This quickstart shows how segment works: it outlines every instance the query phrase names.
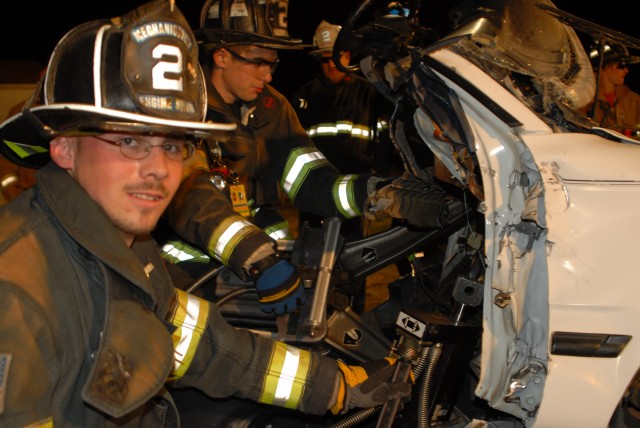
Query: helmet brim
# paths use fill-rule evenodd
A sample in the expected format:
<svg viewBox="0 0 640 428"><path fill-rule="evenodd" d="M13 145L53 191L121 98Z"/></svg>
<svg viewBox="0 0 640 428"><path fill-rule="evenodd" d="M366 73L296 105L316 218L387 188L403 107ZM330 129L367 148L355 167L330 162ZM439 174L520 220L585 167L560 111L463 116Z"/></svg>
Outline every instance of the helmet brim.
<svg viewBox="0 0 640 428"><path fill-rule="evenodd" d="M316 55L327 52L332 52L333 50L333 46L329 47L313 50L308 53L310 55Z"/></svg>
<svg viewBox="0 0 640 428"><path fill-rule="evenodd" d="M24 110L0 124L0 153L16 164L31 168L40 168L50 160L48 150L50 141L60 135L78 136L108 133L123 133L165 135L185 140L214 139L228 139L230 131L236 130L236 123L217 123L171 120L147 115L97 107L81 104L54 104L40 106Z"/></svg>
<svg viewBox="0 0 640 428"><path fill-rule="evenodd" d="M288 50L301 50L307 48L307 45L303 45L301 39L289 39L264 36L256 33L248 33L239 31L221 30L202 29L194 31L196 38L201 41L204 49L208 52L225 46L242 45L255 45L269 49Z"/></svg>
<svg viewBox="0 0 640 428"><path fill-rule="evenodd" d="M621 62L627 65L635 65L640 63L640 57L636 56L621 56L617 58L612 60L605 58L605 63L617 62Z"/></svg>

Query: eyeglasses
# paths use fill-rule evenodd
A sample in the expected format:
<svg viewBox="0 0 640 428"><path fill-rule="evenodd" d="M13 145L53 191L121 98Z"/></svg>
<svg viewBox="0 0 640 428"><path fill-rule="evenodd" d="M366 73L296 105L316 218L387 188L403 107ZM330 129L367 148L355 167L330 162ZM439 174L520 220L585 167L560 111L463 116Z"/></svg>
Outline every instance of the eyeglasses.
<svg viewBox="0 0 640 428"><path fill-rule="evenodd" d="M230 53L233 58L237 60L246 64L252 65L258 68L268 67L271 74L275 73L276 68L279 63L279 58L274 61L270 61L262 58L249 58L241 55L228 48L223 49Z"/></svg>
<svg viewBox="0 0 640 428"><path fill-rule="evenodd" d="M195 150L195 146L192 142L186 141L167 141L158 145L153 145L146 141L141 140L128 136L120 138L114 141L94 135L92 137L114 146L118 146L121 153L124 157L134 160L140 160L148 157L153 148L161 148L168 159L173 161L180 162L190 158L193 154Z"/></svg>

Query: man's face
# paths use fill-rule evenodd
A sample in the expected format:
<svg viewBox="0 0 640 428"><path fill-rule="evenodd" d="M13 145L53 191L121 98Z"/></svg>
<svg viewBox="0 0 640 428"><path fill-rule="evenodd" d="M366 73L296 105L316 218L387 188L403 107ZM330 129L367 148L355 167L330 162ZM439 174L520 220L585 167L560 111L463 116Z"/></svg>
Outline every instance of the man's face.
<svg viewBox="0 0 640 428"><path fill-rule="evenodd" d="M627 64L614 62L603 66L602 71L603 78L607 79L611 84L616 85L620 85L624 84L625 78L629 71L626 65Z"/></svg>
<svg viewBox="0 0 640 428"><path fill-rule="evenodd" d="M232 46L225 48L220 48L213 53L216 66L212 76L212 82L225 101L230 104L238 99L247 102L255 100L262 91L265 85L272 81L272 75L275 71L275 66L278 60L277 51L256 46Z"/></svg>
<svg viewBox="0 0 640 428"><path fill-rule="evenodd" d="M169 159L164 149L181 149L186 142L167 139L161 136L127 135L111 133L93 137L60 137L51 142L51 158L60 166L68 171L80 185L104 210L112 222L121 232L129 246L133 241L134 237L152 231L180 184L183 165L181 161ZM138 151L143 159L130 159L123 154L122 146L147 145L148 152ZM119 142L119 146L104 141Z"/></svg>
<svg viewBox="0 0 640 428"><path fill-rule="evenodd" d="M328 80L332 83L337 83L343 80L346 74L337 69L335 64L332 59L332 52L328 52L322 52L317 56L317 60L320 61L322 71L327 80ZM350 62L350 52L341 52L340 57L340 62L343 66L347 67Z"/></svg>

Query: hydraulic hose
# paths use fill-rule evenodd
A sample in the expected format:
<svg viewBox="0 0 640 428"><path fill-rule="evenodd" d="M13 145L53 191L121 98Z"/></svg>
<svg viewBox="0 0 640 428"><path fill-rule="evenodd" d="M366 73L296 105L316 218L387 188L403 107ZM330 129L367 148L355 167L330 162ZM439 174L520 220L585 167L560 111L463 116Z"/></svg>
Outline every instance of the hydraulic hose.
<svg viewBox="0 0 640 428"><path fill-rule="evenodd" d="M428 362L426 369L422 378L418 404L418 428L428 428L430 425L430 417L431 383L435 370L435 368L442 352L442 344L436 343L430 348L430 352L428 354Z"/></svg>

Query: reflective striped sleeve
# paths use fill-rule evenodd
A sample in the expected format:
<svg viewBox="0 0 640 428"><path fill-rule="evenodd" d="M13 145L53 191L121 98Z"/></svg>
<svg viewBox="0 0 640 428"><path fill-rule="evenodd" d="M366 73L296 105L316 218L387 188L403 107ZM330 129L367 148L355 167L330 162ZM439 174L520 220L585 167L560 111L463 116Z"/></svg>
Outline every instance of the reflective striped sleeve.
<svg viewBox="0 0 640 428"><path fill-rule="evenodd" d="M339 380L337 364L335 360L279 342L273 342L262 389L258 398L258 402L301 411L310 414L323 414L335 404L337 387Z"/></svg>
<svg viewBox="0 0 640 428"><path fill-rule="evenodd" d="M328 164L328 162L323 154L316 147L300 147L291 151L286 163L283 175L281 181L281 186L287 194L291 200L294 200L304 181L311 171L315 169Z"/></svg>
<svg viewBox="0 0 640 428"><path fill-rule="evenodd" d="M338 178L335 182L333 188L333 195L334 201L339 212L346 218L351 218L361 216L362 212L355 199L355 182L358 175L346 175Z"/></svg>
<svg viewBox="0 0 640 428"><path fill-rule="evenodd" d="M173 381L182 378L192 363L195 353L206 328L209 311L209 303L205 300L189 294L182 290L176 289L177 295L177 305L169 322L176 328L172 335L172 339L174 348L174 366L171 374L168 380Z"/></svg>
<svg viewBox="0 0 640 428"><path fill-rule="evenodd" d="M221 261L225 265L229 265L229 260L233 251L240 241L256 230L256 227L242 216L231 216L222 220L214 230L209 240L208 247L209 254L213 255Z"/></svg>
<svg viewBox="0 0 640 428"><path fill-rule="evenodd" d="M172 335L174 350L174 366L168 381L196 387L211 397L236 396L271 405L293 409L312 414L324 414L335 404L339 375L336 360L280 342L267 339L245 330L233 328L222 317L215 305L181 290L177 290L177 305L168 321L176 328Z"/></svg>
<svg viewBox="0 0 640 428"><path fill-rule="evenodd" d="M267 370L263 388L259 400L262 403L293 409L297 409L301 401L304 392L304 388L310 371L311 361L311 355L308 351L286 345L280 342L275 342Z"/></svg>
<svg viewBox="0 0 640 428"><path fill-rule="evenodd" d="M300 147L292 150L287 160L281 182L282 187L292 201L296 201L296 197L311 172L321 167L330 165L322 153L316 147ZM362 215L361 205L364 201L359 204L356 197L355 185L358 175L352 175L340 176L338 175L332 187L331 196L338 212L346 218L352 218ZM305 199L316 199L316 201L322 200L323 196L316 194ZM305 192L309 192L308 188Z"/></svg>

